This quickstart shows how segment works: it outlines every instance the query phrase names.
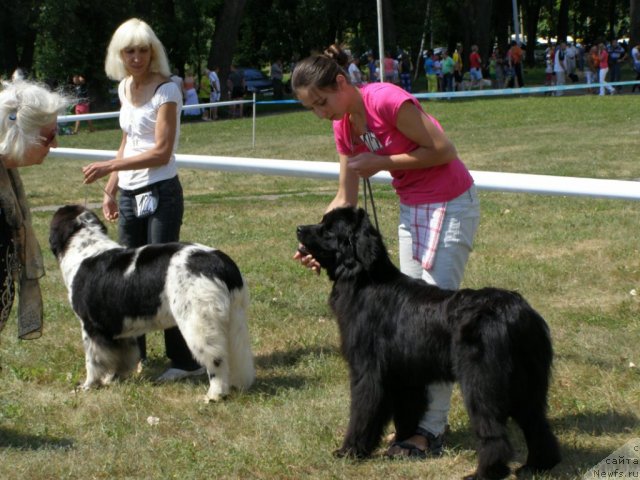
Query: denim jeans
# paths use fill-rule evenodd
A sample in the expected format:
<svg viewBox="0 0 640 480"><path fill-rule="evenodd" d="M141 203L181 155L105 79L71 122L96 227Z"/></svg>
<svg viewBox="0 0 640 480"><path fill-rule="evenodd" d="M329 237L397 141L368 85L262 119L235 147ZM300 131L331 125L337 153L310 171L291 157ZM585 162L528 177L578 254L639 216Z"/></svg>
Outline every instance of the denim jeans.
<svg viewBox="0 0 640 480"><path fill-rule="evenodd" d="M181 185L178 176L149 186L149 188L130 191L120 189L119 214L119 242L128 247L139 247L148 244L174 242L179 240L180 231L184 209L183 193ZM151 216L144 218L137 218L134 213L135 195L152 188L158 193L158 206L156 210Z"/></svg>
<svg viewBox="0 0 640 480"><path fill-rule="evenodd" d="M183 190L178 176L158 182L147 187L133 191L120 189L119 212L119 242L128 247L138 247L151 244L174 242L179 241L180 231L184 210ZM177 326L164 331L165 345L167 356L172 362L173 367L185 370L195 370L201 366L193 359L190 351ZM134 213L135 195L154 188L158 196L158 205L156 211L146 218L137 218ZM138 337L142 358L146 359L146 341L145 336Z"/></svg>
<svg viewBox="0 0 640 480"><path fill-rule="evenodd" d="M414 278L421 278L428 283L447 289L458 289L462 281L465 267L469 257L480 217L479 203L475 185L467 191L449 202L448 201L433 265L430 270L424 270L420 262L413 258L412 237L411 238L409 207L401 204L399 229L399 245L400 267L402 272ZM428 385L429 406L427 411L419 423L419 427L437 436L445 432L453 387L451 382L439 382Z"/></svg>

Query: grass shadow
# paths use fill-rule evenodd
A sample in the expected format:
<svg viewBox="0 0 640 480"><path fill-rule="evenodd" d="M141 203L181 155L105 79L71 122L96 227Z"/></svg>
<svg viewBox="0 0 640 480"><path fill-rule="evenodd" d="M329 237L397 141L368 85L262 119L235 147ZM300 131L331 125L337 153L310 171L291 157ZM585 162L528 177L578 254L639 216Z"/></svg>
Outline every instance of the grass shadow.
<svg viewBox="0 0 640 480"><path fill-rule="evenodd" d="M74 445L74 440L66 438L59 438L48 436L26 434L15 430L4 428L0 428L0 448L12 448L22 450L60 449L65 450L71 449Z"/></svg>
<svg viewBox="0 0 640 480"><path fill-rule="evenodd" d="M629 412L621 413L613 411L608 412L585 412L568 415L562 417L551 421L554 430L561 431L571 430L577 432L597 436L612 434L622 434L627 433L632 436L634 428L638 427L640 420L637 415Z"/></svg>
<svg viewBox="0 0 640 480"><path fill-rule="evenodd" d="M266 355L257 355L255 361L257 367L263 369L287 368L295 366L301 362L305 358L311 356L319 357L322 356L340 356L338 347L331 345L328 346L319 346L311 348L300 348L292 350L279 351L275 351Z"/></svg>

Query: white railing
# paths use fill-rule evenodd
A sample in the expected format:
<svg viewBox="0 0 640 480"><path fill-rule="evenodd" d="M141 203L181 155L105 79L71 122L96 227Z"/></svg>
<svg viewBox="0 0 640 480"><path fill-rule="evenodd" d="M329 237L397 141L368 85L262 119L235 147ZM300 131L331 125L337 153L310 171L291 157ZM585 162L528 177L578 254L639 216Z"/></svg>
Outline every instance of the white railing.
<svg viewBox="0 0 640 480"><path fill-rule="evenodd" d="M599 179L481 171L470 171L477 187L482 190L553 195L582 196L587 197L632 200L640 200L640 181ZM332 162L250 158L246 157L211 156L183 154L177 154L176 159L179 168L188 168L270 175L326 179L337 179L339 174L339 163ZM50 150L50 156L90 161L108 160L115 157L117 151L62 148ZM391 183L391 177L388 172L381 172L370 179L377 183Z"/></svg>

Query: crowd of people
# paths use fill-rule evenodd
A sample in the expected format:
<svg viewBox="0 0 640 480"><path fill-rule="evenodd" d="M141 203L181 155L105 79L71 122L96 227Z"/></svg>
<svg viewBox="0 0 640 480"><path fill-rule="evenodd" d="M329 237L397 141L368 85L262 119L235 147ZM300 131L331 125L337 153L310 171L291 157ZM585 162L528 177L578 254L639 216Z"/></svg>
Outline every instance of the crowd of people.
<svg viewBox="0 0 640 480"><path fill-rule="evenodd" d="M487 88L516 88L525 86L524 71L525 50L517 41L513 41L505 48L496 46L488 58L482 58L477 45L471 45L469 54L465 59L462 44L457 44L452 52L447 48L430 49L423 52L421 65L426 81L426 92L431 93ZM550 44L544 52L545 86L563 86L569 81L573 83L602 84L596 89L587 89L592 93L603 95L607 92L613 93L621 91L621 86L613 87L606 82L620 82L622 78L622 67L628 63L635 73L635 80L640 80L640 45L630 49L615 39L608 43L600 43L587 47L575 42L561 42L556 45ZM381 62L372 53L368 53L365 67L360 67L360 58L351 55L348 70L352 84L359 86L364 84L383 80L400 86L409 92L416 88L412 84L415 72L410 53L401 51L395 58L387 50ZM563 95L562 88L553 95ZM634 86L631 91L640 90L640 86Z"/></svg>
<svg viewBox="0 0 640 480"><path fill-rule="evenodd" d="M550 45L545 51L546 74L545 79L545 85L565 85L568 79L574 83L584 80L588 85L595 84L600 84L598 88L588 88L589 93L599 93L602 97L607 92L614 94L622 90L621 86L612 86L607 82L620 82L622 78L622 67L628 59L636 75L636 80L640 80L640 56L637 44L628 53L626 48L614 38L608 45L602 42L585 47L578 43L568 42L562 42L557 45ZM558 90L555 94L562 95L562 91ZM632 93L637 88L633 86Z"/></svg>
<svg viewBox="0 0 640 480"><path fill-rule="evenodd" d="M430 50L424 53L424 68L428 92L450 91L489 87L494 88L515 88L525 86L523 67L525 50L514 40L507 49L495 47L486 62L479 56L477 45L472 45L468 61L469 70L466 75L462 73L462 45L457 45L452 56L445 48L434 51ZM563 86L569 81L573 83L601 84L598 89L588 89L589 92L604 95L606 91L613 93L621 91L621 86L613 87L606 82L620 82L622 78L622 68L628 61L636 76L635 80L640 80L640 54L638 44L629 51L615 39L607 44L603 43L595 44L586 48L578 42L561 42L556 45L550 44L544 52L546 86ZM553 94L560 96L564 92L560 89ZM640 88L634 85L632 92ZM453 72L450 66L453 62Z"/></svg>

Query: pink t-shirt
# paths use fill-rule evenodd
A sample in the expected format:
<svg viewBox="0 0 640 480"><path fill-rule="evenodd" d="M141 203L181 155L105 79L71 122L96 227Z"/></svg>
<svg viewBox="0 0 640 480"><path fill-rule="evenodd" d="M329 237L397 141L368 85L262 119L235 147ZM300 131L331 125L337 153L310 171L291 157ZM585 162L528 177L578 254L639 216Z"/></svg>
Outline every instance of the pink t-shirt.
<svg viewBox="0 0 640 480"><path fill-rule="evenodd" d="M602 50L599 55L600 62L599 67L602 69L607 69L609 68L608 63L608 59L609 55L607 51L606 50Z"/></svg>
<svg viewBox="0 0 640 480"><path fill-rule="evenodd" d="M334 136L338 152L343 155L352 156L369 151L382 155L391 155L411 152L419 146L401 133L396 126L398 112L403 102L410 101L426 115L428 119L442 131L442 127L436 119L424 113L422 107L416 98L398 86L388 83L370 83L363 86L360 90L364 101L366 113L367 133L361 137L362 143L355 144L351 141L350 124L347 114L343 119L333 122ZM392 184L400 198L401 204L410 205L450 201L469 189L473 183L471 175L461 160L457 158L447 164L428 168L397 170L389 171L393 178Z"/></svg>

